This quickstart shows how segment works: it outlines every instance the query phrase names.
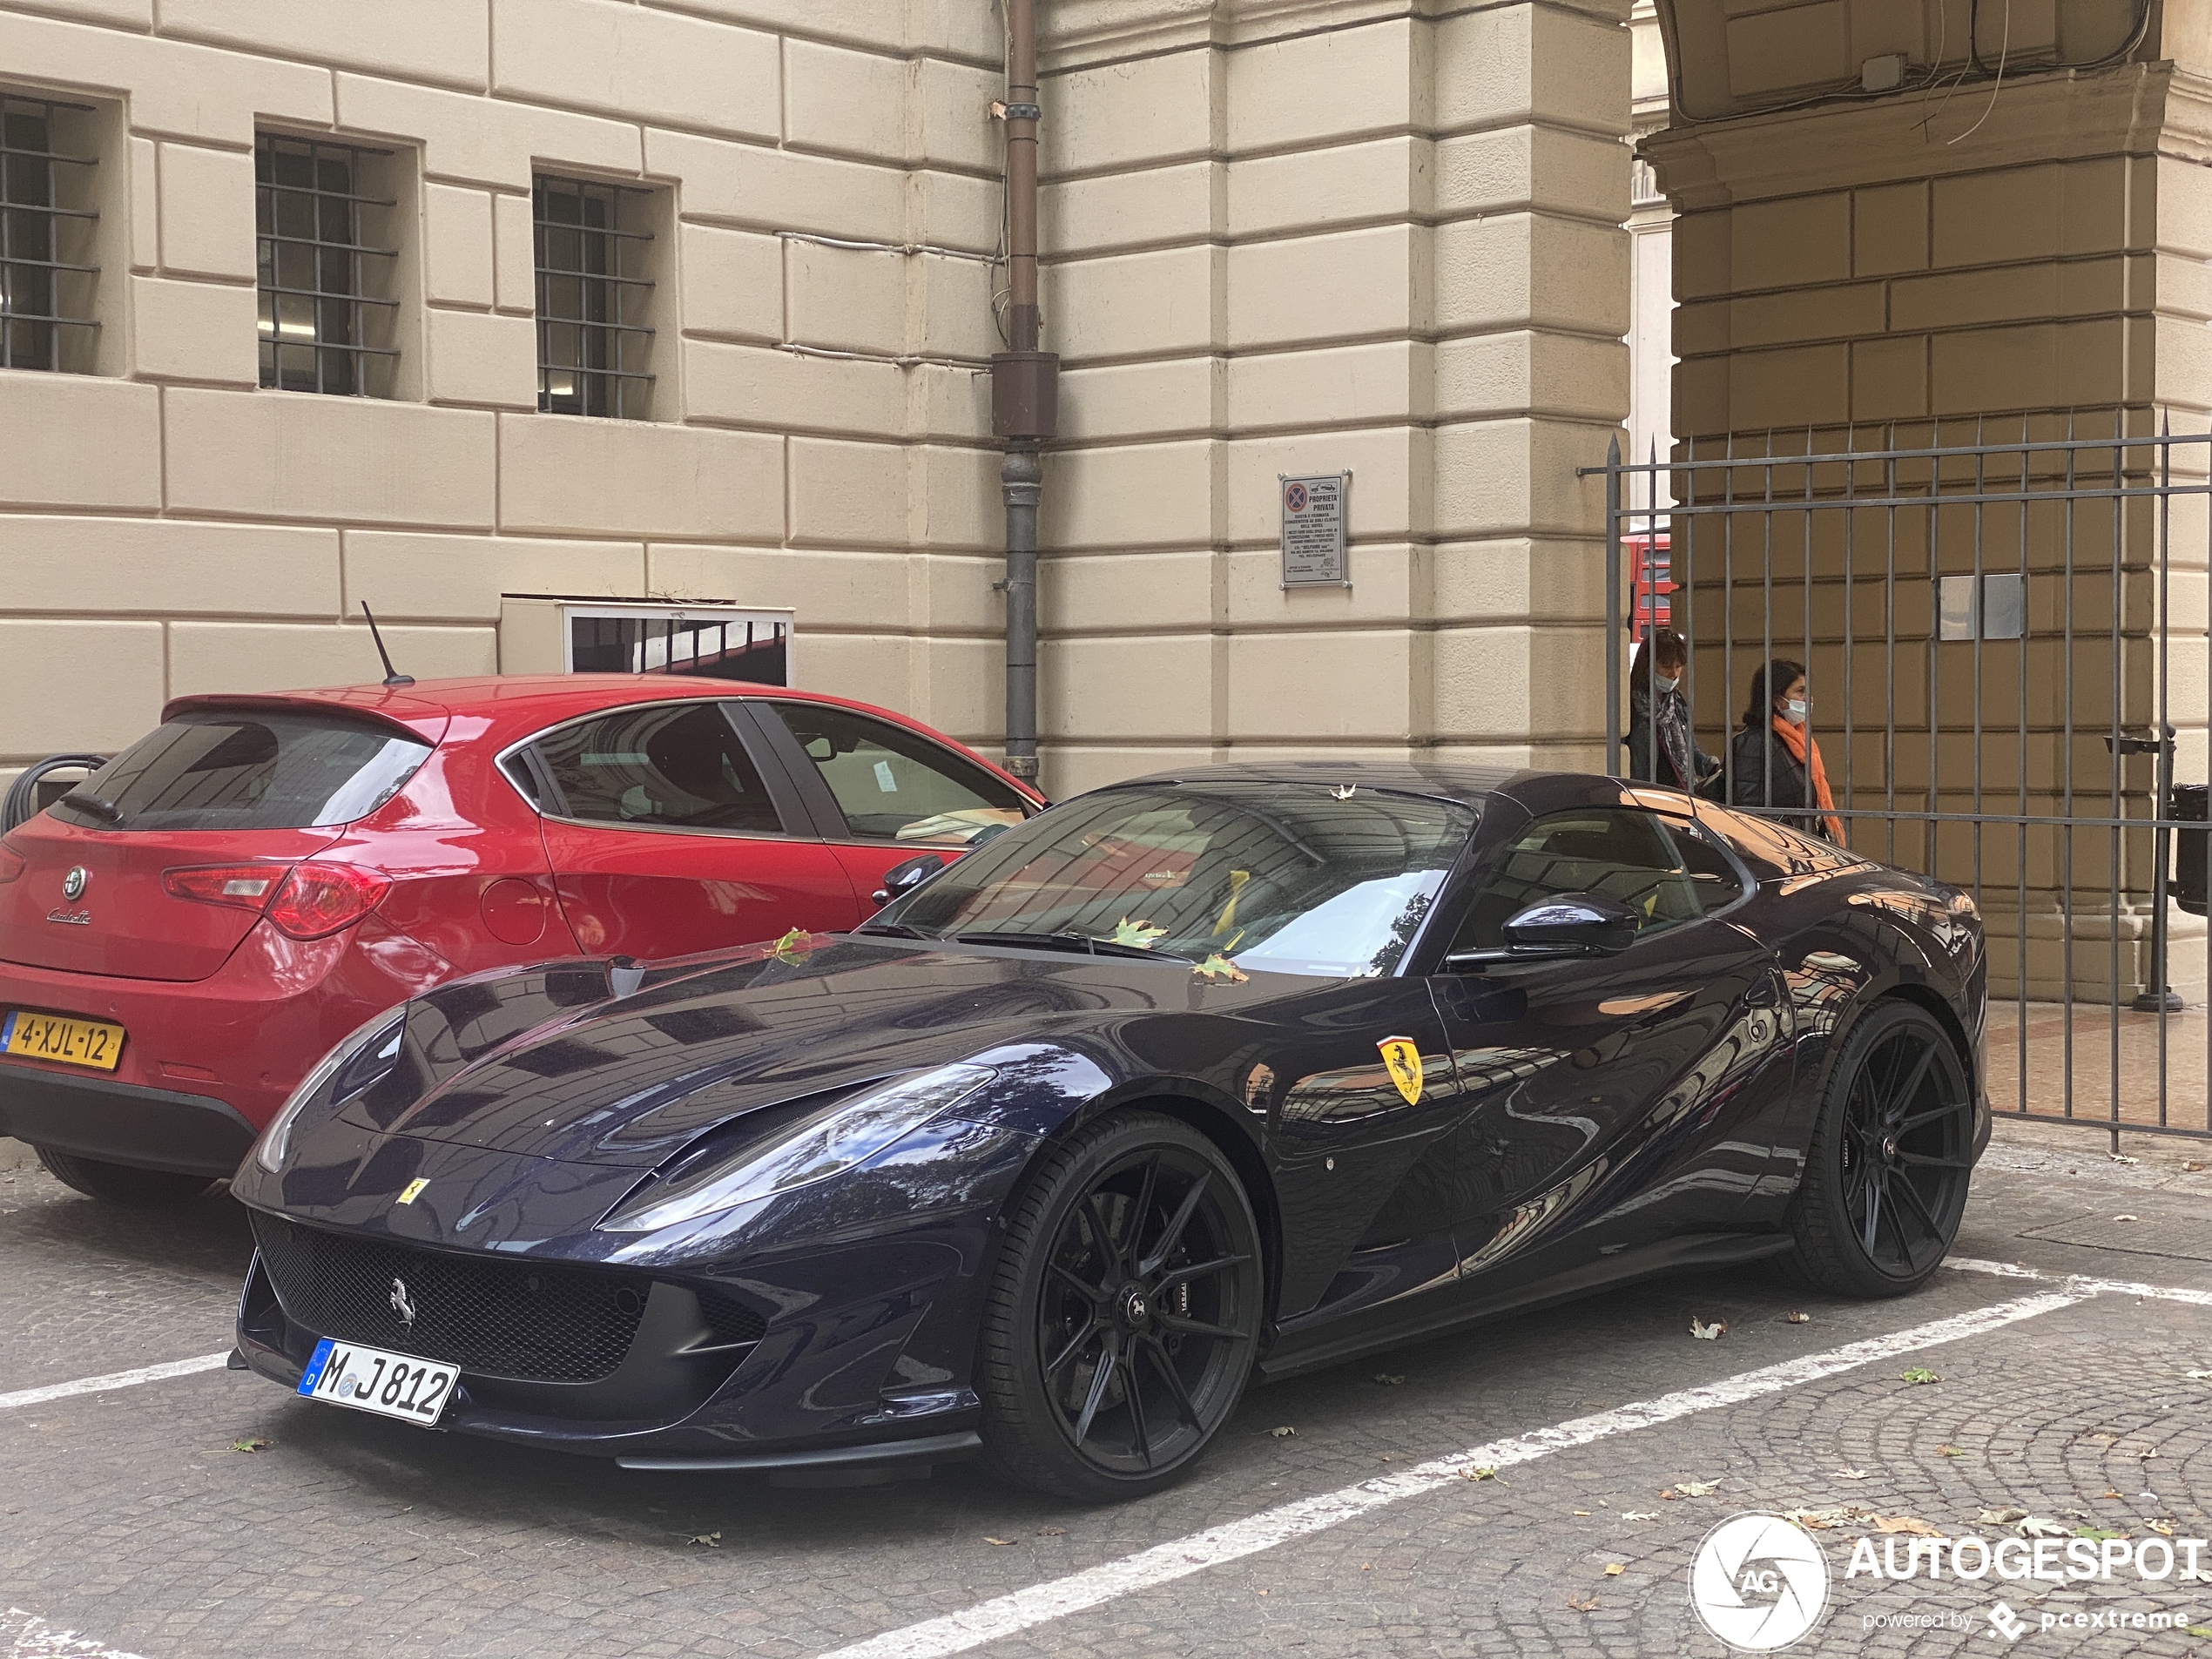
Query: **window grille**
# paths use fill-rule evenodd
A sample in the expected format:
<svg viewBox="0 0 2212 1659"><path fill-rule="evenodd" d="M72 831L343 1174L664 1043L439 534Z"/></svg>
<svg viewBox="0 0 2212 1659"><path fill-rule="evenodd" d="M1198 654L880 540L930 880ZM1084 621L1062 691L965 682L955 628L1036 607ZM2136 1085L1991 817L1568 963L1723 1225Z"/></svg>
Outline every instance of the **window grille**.
<svg viewBox="0 0 2212 1659"><path fill-rule="evenodd" d="M382 153L334 144L261 135L256 145L260 385L288 390L357 395L368 394L371 362L399 356L395 348L368 344L372 308L395 313L398 300L372 293L365 260L396 260L396 249L367 244L362 234L362 209L390 209L395 203L361 192L361 160Z"/></svg>
<svg viewBox="0 0 2212 1659"><path fill-rule="evenodd" d="M654 374L645 371L654 330L644 322L654 283L637 273L652 235L624 223L625 204L634 209L646 192L540 175L533 185L540 411L635 419L647 414Z"/></svg>
<svg viewBox="0 0 2212 1659"><path fill-rule="evenodd" d="M0 95L0 368L61 370L70 330L98 328L88 313L91 284L71 280L97 276L98 266L64 258L98 218L93 210L64 205L84 194L62 171L95 166L97 158L60 153L56 140L58 112L84 107L11 95Z"/></svg>

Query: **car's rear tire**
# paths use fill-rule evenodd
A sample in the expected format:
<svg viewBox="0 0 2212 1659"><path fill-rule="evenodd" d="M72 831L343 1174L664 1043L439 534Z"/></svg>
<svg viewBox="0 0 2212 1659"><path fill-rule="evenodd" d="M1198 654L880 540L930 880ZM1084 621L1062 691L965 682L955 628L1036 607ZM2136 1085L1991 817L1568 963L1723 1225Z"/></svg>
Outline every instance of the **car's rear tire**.
<svg viewBox="0 0 2212 1659"><path fill-rule="evenodd" d="M211 1184L208 1177L144 1170L41 1148L34 1148L43 1166L57 1179L82 1194L106 1202L137 1207L154 1207L184 1203L203 1193Z"/></svg>
<svg viewBox="0 0 2212 1659"><path fill-rule="evenodd" d="M1953 1037L1929 1011L1913 1002L1891 999L1879 1003L1852 1028L1831 1072L1809 1146L1804 1178L1791 1216L1795 1247L1784 1264L1792 1275L1816 1290L1861 1298L1892 1297L1914 1291L1935 1271L1953 1241L1966 1201L1973 1157L1973 1106L1970 1078Z"/></svg>
<svg viewBox="0 0 2212 1659"><path fill-rule="evenodd" d="M1259 1344L1264 1285L1258 1225L1240 1179L1224 1155L1198 1130L1163 1114L1127 1111L1105 1117L1055 1149L1014 1204L983 1317L977 1371L987 1467L1003 1480L1060 1496L1110 1501L1147 1495L1187 1474L1236 1408Z"/></svg>

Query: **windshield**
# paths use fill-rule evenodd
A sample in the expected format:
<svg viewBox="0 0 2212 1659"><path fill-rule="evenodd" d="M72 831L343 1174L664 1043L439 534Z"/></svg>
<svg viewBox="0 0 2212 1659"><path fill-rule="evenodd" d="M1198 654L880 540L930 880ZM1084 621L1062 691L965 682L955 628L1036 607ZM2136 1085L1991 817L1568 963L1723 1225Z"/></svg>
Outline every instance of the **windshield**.
<svg viewBox="0 0 2212 1659"><path fill-rule="evenodd" d="M1109 788L1071 801L997 838L877 917L872 927L978 941L1008 934L1201 961L1218 953L1244 969L1336 977L1375 976L1393 971L1476 820L1472 808L1426 798L1360 788L1344 797L1325 784L1240 782Z"/></svg>
<svg viewBox="0 0 2212 1659"><path fill-rule="evenodd" d="M383 726L341 716L267 711L183 713L110 761L50 810L58 818L89 827L126 830L265 830L340 826L366 816L391 798L431 752L432 745Z"/></svg>

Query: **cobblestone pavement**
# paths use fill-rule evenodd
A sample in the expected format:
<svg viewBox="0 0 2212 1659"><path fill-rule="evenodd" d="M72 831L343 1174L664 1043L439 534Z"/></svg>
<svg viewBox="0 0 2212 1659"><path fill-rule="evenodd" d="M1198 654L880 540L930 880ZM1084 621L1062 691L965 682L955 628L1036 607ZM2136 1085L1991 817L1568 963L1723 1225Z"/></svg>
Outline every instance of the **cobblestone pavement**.
<svg viewBox="0 0 2212 1659"><path fill-rule="evenodd" d="M659 1475L431 1433L294 1400L260 1379L220 1371L0 1411L0 1656L65 1652L54 1632L151 1659L202 1655L817 1655L1444 1453L2054 1288L1979 1272L1949 1271L1906 1302L1832 1305L1743 1272L1674 1279L1593 1298L1251 1393L1213 1459L1185 1485L1150 1501L1093 1511L1001 1489L970 1470L887 1489L795 1492ZM2184 1537L2212 1534L2212 1380L2211 1309L2109 1292L1959 1341L1547 1456L1485 1482L1456 1480L1269 1549L993 1641L982 1655L1720 1654L1687 1607L1687 1567L1703 1535L1732 1512L1851 1506L1959 1534L1994 1507L2148 1538L2154 1521ZM0 1394L220 1351L249 1245L237 1211L220 1197L153 1217L103 1209L26 1169L0 1174ZM2212 1174L2186 1170L2184 1145L2114 1165L2093 1135L2006 1129L1982 1172L1956 1254L2067 1273L2212 1291ZM2044 1613L2178 1608L2212 1629L2212 1583L1993 1585L1844 1578L1862 1520L1823 1533L1835 1577L1830 1616L1800 1651L1936 1654L2003 1650L1986 1616L2001 1592L2028 1625L2022 1652L2212 1652L2188 1633L2040 1630ZM1961 1614L1962 1629L1869 1629L1870 1615ZM1720 1341L1692 1340L1690 1316L1730 1321Z"/></svg>

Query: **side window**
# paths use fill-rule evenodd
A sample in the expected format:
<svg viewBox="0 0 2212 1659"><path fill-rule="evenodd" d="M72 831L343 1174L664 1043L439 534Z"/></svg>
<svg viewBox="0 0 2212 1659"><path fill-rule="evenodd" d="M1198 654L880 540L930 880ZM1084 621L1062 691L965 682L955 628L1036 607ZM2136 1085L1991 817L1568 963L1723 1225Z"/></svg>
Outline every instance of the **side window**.
<svg viewBox="0 0 2212 1659"><path fill-rule="evenodd" d="M1699 918L1705 913L1691 871L1654 814L1622 808L1586 808L1558 813L1536 820L1499 853L1472 900L1452 947L1454 951L1502 948L1506 922L1526 906L1549 896L1581 891L1604 894L1640 913L1646 934Z"/></svg>
<svg viewBox="0 0 2212 1659"><path fill-rule="evenodd" d="M717 702L694 702L624 708L553 731L533 745L563 799L545 809L566 818L613 825L764 833L779 833L784 828L759 772Z"/></svg>
<svg viewBox="0 0 2212 1659"><path fill-rule="evenodd" d="M1019 824L1024 818L1021 799L1014 790L981 767L921 736L899 726L832 706L774 702L764 705L787 726L833 796L853 837L868 840L965 845L990 829Z"/></svg>
<svg viewBox="0 0 2212 1659"><path fill-rule="evenodd" d="M1693 883L1703 914L1712 914L1729 907L1745 895L1746 885L1739 867L1726 853L1717 838L1702 826L1669 818L1665 820L1666 829Z"/></svg>

